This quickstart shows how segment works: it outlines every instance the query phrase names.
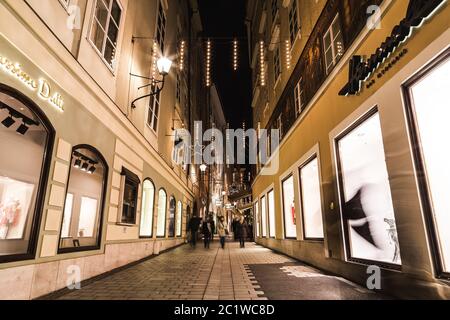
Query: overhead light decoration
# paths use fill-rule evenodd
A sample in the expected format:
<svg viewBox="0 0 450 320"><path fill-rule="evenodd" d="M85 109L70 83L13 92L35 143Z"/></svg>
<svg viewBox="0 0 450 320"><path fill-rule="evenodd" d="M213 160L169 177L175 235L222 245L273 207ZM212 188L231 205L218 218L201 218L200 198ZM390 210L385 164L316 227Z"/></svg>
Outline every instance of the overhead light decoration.
<svg viewBox="0 0 450 320"><path fill-rule="evenodd" d="M261 86L265 86L265 62L264 45L264 41L261 40L259 45L260 49L259 56L260 54L260 82Z"/></svg>
<svg viewBox="0 0 450 320"><path fill-rule="evenodd" d="M185 56L185 42L183 39L180 44L180 55L179 66L179 70L182 71L184 70Z"/></svg>
<svg viewBox="0 0 450 320"><path fill-rule="evenodd" d="M233 70L236 71L238 70L238 62L239 64L238 57L238 42L239 41L235 40L233 42Z"/></svg>
<svg viewBox="0 0 450 320"><path fill-rule="evenodd" d="M207 42L206 62L206 86L209 87L211 86L211 42L209 39Z"/></svg>
<svg viewBox="0 0 450 320"><path fill-rule="evenodd" d="M290 40L286 40L285 42L286 58L286 66L288 70L291 69L291 49Z"/></svg>

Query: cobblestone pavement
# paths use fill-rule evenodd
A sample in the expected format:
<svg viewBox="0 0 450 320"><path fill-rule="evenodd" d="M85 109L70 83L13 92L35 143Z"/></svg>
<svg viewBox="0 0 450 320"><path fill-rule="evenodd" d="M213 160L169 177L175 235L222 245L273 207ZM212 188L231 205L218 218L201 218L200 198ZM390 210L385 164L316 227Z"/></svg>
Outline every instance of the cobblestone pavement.
<svg viewBox="0 0 450 320"><path fill-rule="evenodd" d="M300 264L292 259L254 244L247 244L246 249L240 249L238 244L228 242L225 250L220 249L216 240L208 251L199 245L195 250L186 245L175 249L121 271L112 274L88 284L79 290L73 291L58 297L58 299L71 300L200 300L266 300L270 297L277 299L276 290L286 290L286 282L278 289L276 283L280 277L290 277L295 280L303 277L295 277L301 270L291 267ZM356 291L357 286L351 284L347 285L356 290L342 291L342 283L339 283L339 292L346 294L352 299L367 295L364 291ZM314 273L321 282L328 282L327 291L334 284L329 281L336 281L334 277L318 277L322 274L316 270L308 269L308 274ZM304 299L320 297L320 286L315 289L316 295L305 295ZM293 284L293 290L298 293L294 297L301 299L297 286ZM267 270L257 268L265 266L271 268ZM270 291L264 292L261 284ZM334 298L346 298L334 295Z"/></svg>

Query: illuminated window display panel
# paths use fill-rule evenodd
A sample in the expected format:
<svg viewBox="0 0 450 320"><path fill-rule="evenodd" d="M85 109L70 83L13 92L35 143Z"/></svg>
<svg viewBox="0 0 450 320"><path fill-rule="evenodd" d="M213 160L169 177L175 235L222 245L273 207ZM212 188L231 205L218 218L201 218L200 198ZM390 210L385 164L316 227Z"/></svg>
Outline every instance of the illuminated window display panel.
<svg viewBox="0 0 450 320"><path fill-rule="evenodd" d="M166 225L166 217L167 201L167 197L166 193L162 188L159 192L158 201L157 223L157 229L156 236L159 237L165 237L166 229L165 231Z"/></svg>
<svg viewBox="0 0 450 320"><path fill-rule="evenodd" d="M443 272L450 273L450 205L448 198L450 187L450 176L448 138L450 134L450 128L448 122L450 115L449 103L450 99L450 60L448 52L447 57L408 89L416 123L417 137L422 156L422 163L426 176L426 181L429 197L438 246L440 253Z"/></svg>
<svg viewBox="0 0 450 320"><path fill-rule="evenodd" d="M0 230L0 261L13 261L15 255L32 255L31 239L33 230L39 228L36 218L40 213L37 207L38 194L43 192L41 177L44 167L44 160L47 156L46 149L49 145L50 135L50 129L38 117L31 106L24 104L25 98L14 92L14 96L10 95L5 89L1 88L0 95Z"/></svg>
<svg viewBox="0 0 450 320"><path fill-rule="evenodd" d="M176 201L174 197L170 197L169 208L169 217L168 232L168 236L171 237L175 237L175 223L176 205Z"/></svg>
<svg viewBox="0 0 450 320"><path fill-rule="evenodd" d="M267 221L266 202L266 197L264 196L262 197L261 198L261 219L262 233L262 237L267 237Z"/></svg>
<svg viewBox="0 0 450 320"><path fill-rule="evenodd" d="M305 239L323 239L324 237L322 214L322 208L320 184L318 160L319 159L315 158L300 169L300 177L301 195L302 209L304 232Z"/></svg>
<svg viewBox="0 0 450 320"><path fill-rule="evenodd" d="M259 237L260 237L261 219L260 220L259 206L258 202L255 202L254 207L255 216L256 226L256 236Z"/></svg>
<svg viewBox="0 0 450 320"><path fill-rule="evenodd" d="M269 223L269 237L274 238L275 238L276 227L275 224L275 207L274 196L274 192L273 190L268 193L268 203Z"/></svg>
<svg viewBox="0 0 450 320"><path fill-rule="evenodd" d="M63 222L60 236L59 249L63 252L73 250L98 247L100 240L100 229L101 213L104 196L104 186L106 182L106 166L101 156L96 152L94 148L88 147L84 148L78 148L73 150L67 191L65 205L63 213Z"/></svg>
<svg viewBox="0 0 450 320"><path fill-rule="evenodd" d="M154 207L155 189L153 183L149 180L145 180L143 184L142 205L141 213L140 232L140 237L151 237L153 234L153 217Z"/></svg>
<svg viewBox="0 0 450 320"><path fill-rule="evenodd" d="M295 204L294 183L294 177L291 175L290 177L283 181L282 185L283 199L284 220L285 226L285 238L292 238L297 239L297 231L296 227L297 223L296 218Z"/></svg>
<svg viewBox="0 0 450 320"><path fill-rule="evenodd" d="M367 116L365 120L338 140L337 144L340 163L340 176L343 196L342 203L342 215L346 236L349 258L393 264L401 264L397 233L383 143L379 115L376 110Z"/></svg>
<svg viewBox="0 0 450 320"><path fill-rule="evenodd" d="M183 208L182 203L180 200L177 205L177 209L176 226L176 235L177 237L181 237L182 235L182 216Z"/></svg>

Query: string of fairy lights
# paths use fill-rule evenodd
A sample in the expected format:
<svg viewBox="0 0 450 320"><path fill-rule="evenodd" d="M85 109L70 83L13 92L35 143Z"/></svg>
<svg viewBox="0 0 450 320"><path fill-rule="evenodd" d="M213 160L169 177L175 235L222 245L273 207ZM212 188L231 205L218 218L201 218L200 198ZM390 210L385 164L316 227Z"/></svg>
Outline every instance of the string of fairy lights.
<svg viewBox="0 0 450 320"><path fill-rule="evenodd" d="M239 70L240 58L240 42L244 41L237 38L208 38L202 41L205 54L205 83L208 88L212 85L213 68L213 54L215 45L221 44L222 41L231 46L231 66L233 71L236 72ZM266 86L266 74L267 68L266 53L269 46L276 45L284 46L285 58L285 66L289 71L292 67L291 41L288 39L275 43L266 43L261 39L258 44L259 70L259 82L262 87ZM185 40L181 40L177 42L178 49L177 66L180 71L184 71L186 67L186 56L187 44ZM157 71L158 49L158 42L153 39L152 62L152 79L155 79ZM211 40L214 39L215 43Z"/></svg>

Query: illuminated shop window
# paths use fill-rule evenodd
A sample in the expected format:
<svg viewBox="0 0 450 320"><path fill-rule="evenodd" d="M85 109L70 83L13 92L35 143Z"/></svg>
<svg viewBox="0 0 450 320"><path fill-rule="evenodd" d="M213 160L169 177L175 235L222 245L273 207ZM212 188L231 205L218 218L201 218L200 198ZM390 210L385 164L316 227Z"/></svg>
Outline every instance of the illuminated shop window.
<svg viewBox="0 0 450 320"><path fill-rule="evenodd" d="M290 238L297 239L297 228L296 230L297 222L295 206L294 181L293 174L286 179L282 183L282 188L283 204L285 236L286 238Z"/></svg>
<svg viewBox="0 0 450 320"><path fill-rule="evenodd" d="M344 52L343 36L341 31L339 15L337 15L328 29L325 34L323 40L325 56L326 73L328 74L341 58Z"/></svg>
<svg viewBox="0 0 450 320"><path fill-rule="evenodd" d="M1 152L0 159L0 262L7 262L34 258L36 247L36 240L43 203L51 156L51 149L54 139L54 132L49 122L35 104L15 91L0 84L0 148Z"/></svg>
<svg viewBox="0 0 450 320"><path fill-rule="evenodd" d="M450 154L448 147L448 139L450 132L448 121L450 114L449 104L450 98L450 49L446 52L405 86L405 96L407 100L407 111L409 115L411 130L414 134L412 135L414 148L419 151L416 155L416 163L418 179L421 186L423 206L432 232L431 236L436 246L438 269L440 273L450 274L450 205L448 201L448 195L450 188L450 168L448 162Z"/></svg>
<svg viewBox="0 0 450 320"><path fill-rule="evenodd" d="M142 203L141 212L140 233L140 237L152 237L153 233L153 219L154 211L155 189L154 184L147 178L143 183Z"/></svg>
<svg viewBox="0 0 450 320"><path fill-rule="evenodd" d="M176 205L176 201L174 197L172 196L170 197L169 206L169 215L168 232L168 236L172 238L175 237L175 225Z"/></svg>
<svg viewBox="0 0 450 320"><path fill-rule="evenodd" d="M262 233L262 237L267 237L267 211L266 197L264 196L262 197L261 198L261 221Z"/></svg>
<svg viewBox="0 0 450 320"><path fill-rule="evenodd" d="M276 233L275 216L275 212L274 191L272 190L268 193L267 198L268 196L268 207L269 227L269 237L274 238L275 238Z"/></svg>
<svg viewBox="0 0 450 320"><path fill-rule="evenodd" d="M181 201L178 201L177 208L176 226L176 235L177 237L181 237L182 235L182 220L183 206Z"/></svg>
<svg viewBox="0 0 450 320"><path fill-rule="evenodd" d="M122 13L122 9L119 3L115 0L96 0L91 29L90 34L90 40L106 62L112 69L115 69L116 61L117 45Z"/></svg>
<svg viewBox="0 0 450 320"><path fill-rule="evenodd" d="M164 189L159 189L158 200L157 221L157 231L156 236L159 237L165 237L166 233L166 219L167 199L167 195Z"/></svg>
<svg viewBox="0 0 450 320"><path fill-rule="evenodd" d="M104 198L105 187L107 176L107 170L106 163L101 155L95 148L88 146L80 146L73 149L63 217L60 238L59 249L61 253L74 250L83 250L100 248L100 235Z"/></svg>
<svg viewBox="0 0 450 320"><path fill-rule="evenodd" d="M302 206L302 212L304 232L304 239L320 239L324 238L322 214L322 208L321 195L319 171L318 160L316 156L311 160L300 168L300 195Z"/></svg>
<svg viewBox="0 0 450 320"><path fill-rule="evenodd" d="M137 221L136 220L137 211L138 195L140 180L138 176L129 170L123 167L121 174L124 180L123 190L122 211L120 223L124 224L135 225Z"/></svg>
<svg viewBox="0 0 450 320"><path fill-rule="evenodd" d="M339 164L339 177L341 188L342 218L346 241L347 255L348 259L357 259L365 261L373 261L397 265L401 263L397 232L386 163L379 114L375 109L336 140L337 144Z"/></svg>
<svg viewBox="0 0 450 320"><path fill-rule="evenodd" d="M255 202L254 206L255 222L256 220L255 226L256 224L256 236L259 237L260 237L261 222L259 210L259 206L258 202Z"/></svg>

